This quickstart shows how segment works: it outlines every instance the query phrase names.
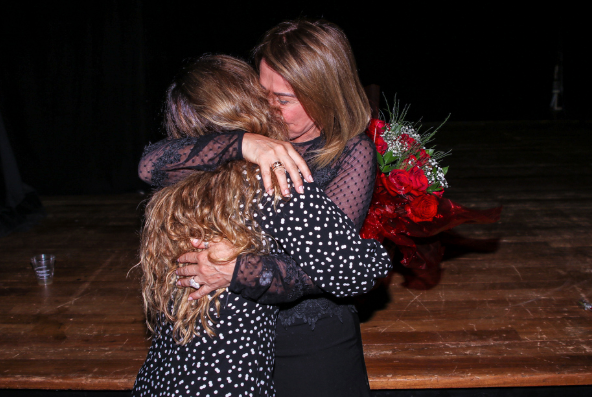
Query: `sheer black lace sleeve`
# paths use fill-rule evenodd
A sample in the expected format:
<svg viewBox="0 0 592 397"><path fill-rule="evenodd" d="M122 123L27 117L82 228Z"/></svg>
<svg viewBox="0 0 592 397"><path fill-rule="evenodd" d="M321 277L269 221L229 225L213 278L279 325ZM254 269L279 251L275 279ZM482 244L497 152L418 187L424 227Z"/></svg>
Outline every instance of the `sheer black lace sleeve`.
<svg viewBox="0 0 592 397"><path fill-rule="evenodd" d="M321 289L316 286L312 280L296 263L291 257L285 254L277 253L273 255L241 255L238 259L230 289L246 298L265 304L276 304L290 302L306 295L323 293Z"/></svg>
<svg viewBox="0 0 592 397"><path fill-rule="evenodd" d="M179 181L196 170L203 171L211 171L230 161L242 159L242 140L245 133L240 130L221 134L210 134L198 137L192 137L180 139L166 139L146 147L139 164L138 172L141 179L154 186L160 187L170 185Z"/></svg>
<svg viewBox="0 0 592 397"><path fill-rule="evenodd" d="M376 175L376 150L372 141L364 134L360 134L349 141L344 151L334 166L318 170L319 175L313 175L326 194L354 223L356 230L360 231L368 211L373 192Z"/></svg>

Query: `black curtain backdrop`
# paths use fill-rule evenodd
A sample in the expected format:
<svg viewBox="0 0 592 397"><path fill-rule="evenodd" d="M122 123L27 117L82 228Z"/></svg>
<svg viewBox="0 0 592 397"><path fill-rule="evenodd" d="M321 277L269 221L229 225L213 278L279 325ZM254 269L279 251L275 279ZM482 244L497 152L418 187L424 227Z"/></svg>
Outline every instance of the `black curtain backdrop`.
<svg viewBox="0 0 592 397"><path fill-rule="evenodd" d="M45 194L99 193L129 190L140 185L134 170L147 138L145 39L141 3L132 1L107 2L43 2L33 6L29 4L17 6L2 14L2 71L0 83L2 87L2 110L23 180Z"/></svg>
<svg viewBox="0 0 592 397"><path fill-rule="evenodd" d="M289 3L273 2L175 2L127 0L31 2L4 6L0 18L0 109L23 180L42 194L88 194L132 191L146 188L136 177L136 167L144 145L162 138L160 108L166 86L185 60L206 53L226 53L247 59L250 51L266 30L283 20L301 16L326 18L340 25L347 33L355 52L363 84L379 84L389 100L396 94L402 103L411 104L410 120L439 121L451 113L451 121L551 119L549 108L554 69L558 51L562 51L564 60L565 111L560 117L579 120L587 118L590 64L587 54L589 34L581 10L560 6L522 10L490 6L480 3L469 7L429 6L413 7L397 2L360 2L349 5L342 1L293 2Z"/></svg>
<svg viewBox="0 0 592 397"><path fill-rule="evenodd" d="M0 115L0 237L8 234L14 231L25 231L36 224L45 216L45 212L37 194L32 188L22 182L16 161L9 142L1 114Z"/></svg>

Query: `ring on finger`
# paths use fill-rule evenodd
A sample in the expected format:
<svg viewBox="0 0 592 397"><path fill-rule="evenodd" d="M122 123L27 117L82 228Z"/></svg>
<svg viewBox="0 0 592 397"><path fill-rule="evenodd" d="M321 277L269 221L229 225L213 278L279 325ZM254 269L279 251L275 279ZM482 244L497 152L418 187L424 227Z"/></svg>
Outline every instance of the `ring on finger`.
<svg viewBox="0 0 592 397"><path fill-rule="evenodd" d="M208 249L209 247L209 242L207 241L205 241L204 244L205 249Z"/></svg>
<svg viewBox="0 0 592 397"><path fill-rule="evenodd" d="M200 288L200 284L195 281L193 277L191 277L189 282L191 287L195 289L199 289Z"/></svg>
<svg viewBox="0 0 592 397"><path fill-rule="evenodd" d="M280 168L286 169L282 162L278 161L276 161L272 164L271 168L273 172L274 171Z"/></svg>

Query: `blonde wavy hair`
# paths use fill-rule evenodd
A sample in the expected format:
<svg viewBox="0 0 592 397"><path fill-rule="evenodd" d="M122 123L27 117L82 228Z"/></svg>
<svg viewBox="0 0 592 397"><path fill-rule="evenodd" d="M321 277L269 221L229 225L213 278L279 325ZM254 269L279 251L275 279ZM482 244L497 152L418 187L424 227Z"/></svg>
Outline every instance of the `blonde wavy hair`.
<svg viewBox="0 0 592 397"><path fill-rule="evenodd" d="M355 59L349 42L344 32L336 25L324 20L312 20L300 19L281 23L267 32L261 42L253 51L254 63L258 69L263 61L289 83L306 112L322 132L326 144L316 153L315 162L317 166L322 167L332 163L343 151L348 140L363 132L370 121L371 109L358 75Z"/></svg>
<svg viewBox="0 0 592 397"><path fill-rule="evenodd" d="M173 339L180 344L186 344L199 333L198 321L209 336L215 335L210 307L214 303L218 316L220 307L218 297L225 289L218 289L213 296L206 296L194 301L186 300L193 290L176 287L176 269L184 265L176 261L185 252L197 250L190 244L191 237L206 241L226 239L236 248L237 255L227 258L210 258L211 261L225 262L235 259L238 254L267 252L268 248L262 232L255 221L251 203L259 201L262 193L256 166L241 160L227 164L214 172L198 172L171 186L165 187L152 196L146 207L140 247L140 264L143 272L142 289L147 326L156 336L164 321L173 324ZM259 84L257 75L249 65L235 58L220 55L203 57L185 68L167 90L165 123L169 136L176 137L196 136L240 129L281 139L287 138L286 129L277 112L269 107L265 92ZM282 196L275 180L276 201Z"/></svg>

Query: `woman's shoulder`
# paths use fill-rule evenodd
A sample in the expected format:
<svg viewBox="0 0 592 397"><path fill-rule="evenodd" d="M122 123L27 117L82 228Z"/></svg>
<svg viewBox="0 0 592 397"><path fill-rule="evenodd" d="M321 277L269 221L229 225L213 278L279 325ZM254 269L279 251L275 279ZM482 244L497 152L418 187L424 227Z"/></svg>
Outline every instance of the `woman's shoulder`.
<svg viewBox="0 0 592 397"><path fill-rule="evenodd" d="M344 151L341 157L353 157L357 158L369 156L374 156L376 148L372 140L364 133L360 133L347 141Z"/></svg>

